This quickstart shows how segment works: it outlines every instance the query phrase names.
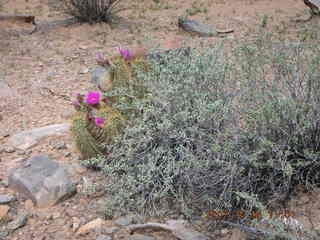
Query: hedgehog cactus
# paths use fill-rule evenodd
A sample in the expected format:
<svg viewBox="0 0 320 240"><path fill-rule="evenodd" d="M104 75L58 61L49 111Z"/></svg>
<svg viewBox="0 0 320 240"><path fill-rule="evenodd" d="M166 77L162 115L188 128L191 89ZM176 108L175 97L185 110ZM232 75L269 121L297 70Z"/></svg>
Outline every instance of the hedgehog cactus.
<svg viewBox="0 0 320 240"><path fill-rule="evenodd" d="M112 143L115 136L121 133L121 129L123 128L125 119L119 112L106 104L103 99L101 102L97 94L93 93L89 93L86 97L86 102L82 102L76 105L80 111L75 115L72 122L72 126L71 130L75 138L76 144L82 155L86 159L106 154L104 145ZM87 106L79 108L79 104L81 106Z"/></svg>
<svg viewBox="0 0 320 240"><path fill-rule="evenodd" d="M148 71L150 70L150 67L146 60L145 56L133 56L129 50L125 50L119 47L120 56L116 56L110 59L104 59L100 54L98 59L97 57L97 63L106 68L109 69L111 68L110 81L105 82L112 85L111 87L109 86L103 88L110 89L123 88L129 90L130 94L136 97L141 98L145 97L147 91L145 87L139 81L135 76L137 70ZM113 102L117 102L119 98L115 97L110 99Z"/></svg>

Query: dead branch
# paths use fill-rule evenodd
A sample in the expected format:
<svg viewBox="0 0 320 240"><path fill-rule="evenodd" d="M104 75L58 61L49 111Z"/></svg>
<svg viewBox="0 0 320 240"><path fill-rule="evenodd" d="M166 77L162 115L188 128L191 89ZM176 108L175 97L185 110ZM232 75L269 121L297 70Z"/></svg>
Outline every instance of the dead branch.
<svg viewBox="0 0 320 240"><path fill-rule="evenodd" d="M149 229L154 230L160 230L169 232L174 235L177 239L184 240L206 240L210 239L203 234L195 231L185 226L185 221L174 220L170 220L166 222L168 223L167 224L155 223L137 224L128 226L131 235L132 234L139 230L145 230Z"/></svg>
<svg viewBox="0 0 320 240"><path fill-rule="evenodd" d="M62 27L67 27L81 22L76 18L72 17L67 19L59 20L48 22L40 23L36 25L34 29L30 34L32 34L38 32L46 32L55 28Z"/></svg>
<svg viewBox="0 0 320 240"><path fill-rule="evenodd" d="M30 23L34 25L36 25L35 20L35 16L31 15L17 14L19 15L0 15L0 21L16 21L21 22Z"/></svg>
<svg viewBox="0 0 320 240"><path fill-rule="evenodd" d="M299 239L289 234L279 233L266 231L258 229L253 227L249 227L241 224L234 223L227 221L221 220L223 221L218 221L225 224L226 224L230 226L235 227L249 234L259 237L269 237L281 240L297 240Z"/></svg>

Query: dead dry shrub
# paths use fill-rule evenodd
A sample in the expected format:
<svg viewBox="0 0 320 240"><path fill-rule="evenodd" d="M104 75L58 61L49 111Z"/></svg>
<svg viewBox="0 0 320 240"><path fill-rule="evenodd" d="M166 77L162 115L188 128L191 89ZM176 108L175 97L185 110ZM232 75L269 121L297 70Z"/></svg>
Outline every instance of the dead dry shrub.
<svg viewBox="0 0 320 240"><path fill-rule="evenodd" d="M66 13L71 15L77 18L82 22L95 23L100 22L104 22L109 23L113 22L119 12L126 9L119 4L123 2L122 0L64 0L64 9Z"/></svg>

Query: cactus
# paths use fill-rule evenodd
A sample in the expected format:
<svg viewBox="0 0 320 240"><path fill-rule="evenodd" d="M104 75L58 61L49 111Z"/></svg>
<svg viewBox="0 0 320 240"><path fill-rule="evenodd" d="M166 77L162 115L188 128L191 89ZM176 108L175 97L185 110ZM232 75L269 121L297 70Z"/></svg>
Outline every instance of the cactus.
<svg viewBox="0 0 320 240"><path fill-rule="evenodd" d="M94 109L86 113L82 112L78 112L74 117L72 122L72 126L71 130L75 138L76 144L84 159L86 159L106 154L105 151L105 144L109 144L113 142L114 137L121 133L121 130L124 125L125 118L117 111L109 106L105 104L104 104L97 109ZM93 120L95 118L103 118L104 122L101 126L97 126Z"/></svg>
<svg viewBox="0 0 320 240"><path fill-rule="evenodd" d="M124 122L131 116L131 113L136 112L136 109L131 107L134 98L145 98L147 93L146 89L138 80L135 76L137 70L149 71L150 68L146 61L145 57L141 56L132 56L128 50L118 49L122 56L118 56L106 60L99 54L97 62L110 70L110 80L105 83L111 85L106 88L112 90L117 88L126 89L129 95L113 95L101 101L100 92L89 92L86 97L79 94L77 96L77 100L73 102L75 107L78 112L74 117L72 123L72 132L75 138L76 144L82 155L86 159L106 154L105 146L112 143L115 137L120 133L124 126ZM114 103L124 103L130 105L124 109L118 110L111 107Z"/></svg>

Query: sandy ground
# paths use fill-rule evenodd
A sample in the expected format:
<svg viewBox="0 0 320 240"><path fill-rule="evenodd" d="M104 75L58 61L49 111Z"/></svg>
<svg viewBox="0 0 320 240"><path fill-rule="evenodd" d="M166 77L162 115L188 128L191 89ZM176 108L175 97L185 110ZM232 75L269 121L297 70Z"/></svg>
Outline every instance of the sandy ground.
<svg viewBox="0 0 320 240"><path fill-rule="evenodd" d="M7 140L6 136L35 127L39 127L68 121L73 112L69 97L78 92L83 92L93 89L90 79L90 70L96 66L95 55L99 52L109 55L116 55L116 47L120 45L132 48L143 47L149 49L159 47L167 49L178 47L184 42L189 46L199 47L219 42L222 38L201 38L189 35L180 31L177 26L177 18L188 11L194 14L191 18L213 25L220 29L233 28L235 32L227 36L226 41L236 39L253 39L257 36L264 18L268 20L267 29L283 35L288 39L297 37L297 31L305 26L295 24L291 21L298 17L308 17L308 12L302 0L202 0L198 1L184 0L171 1L167 0L139 0L123 1L132 8L120 13L123 20L117 27L111 27L106 24L98 24L92 25L86 24L56 28L47 32L39 32L31 35L26 34L32 30L30 24L7 21L0 21L0 145L5 145ZM100 215L93 210L96 199L92 199L85 196L79 195L74 198L49 210L40 210L45 213L59 213L56 219L46 225L46 221L32 220L23 228L12 235L12 239L77 239L68 225L73 217L77 217L85 222ZM8 14L25 13L35 15L38 23L66 18L64 14L58 11L58 0L0 0L0 15ZM78 154L73 146L71 137L67 135L57 139L53 138L43 141L29 152L28 157L42 153L48 153L57 160L68 163L77 161ZM10 169L19 164L19 152L13 153L0 153L0 178L5 179ZM64 153L51 149L54 141L62 141L68 144L71 156L65 157ZM78 173L78 178L85 174L94 178L98 178L100 174L88 171ZM154 234L159 239L174 239L168 235ZM224 239L240 239L240 235L234 233L232 237ZM94 239L92 234L79 239ZM16 209L24 207L24 203L20 202ZM87 210L93 213L88 215L83 215ZM314 208L320 210L319 202ZM10 190L4 189L0 190L5 192Z"/></svg>

